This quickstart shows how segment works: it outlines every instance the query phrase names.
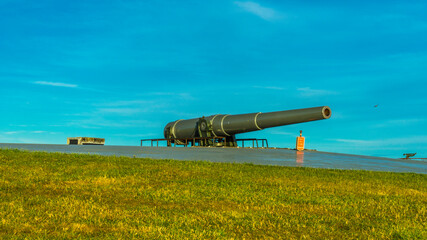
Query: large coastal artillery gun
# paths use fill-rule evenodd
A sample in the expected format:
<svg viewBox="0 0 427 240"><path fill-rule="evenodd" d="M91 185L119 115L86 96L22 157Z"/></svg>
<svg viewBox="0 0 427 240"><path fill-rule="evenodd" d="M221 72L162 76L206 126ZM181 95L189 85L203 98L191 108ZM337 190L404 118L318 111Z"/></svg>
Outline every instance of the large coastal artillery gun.
<svg viewBox="0 0 427 240"><path fill-rule="evenodd" d="M164 129L164 137L169 140L168 145L172 143L180 145L185 145L190 144L195 145L196 141L201 146L222 146L237 147L235 135L237 134L255 131L273 127L325 119L331 118L331 109L327 106L318 107L273 112L261 113L262 112L254 113L233 115L219 114L210 116L185 120L178 120L167 124Z"/></svg>

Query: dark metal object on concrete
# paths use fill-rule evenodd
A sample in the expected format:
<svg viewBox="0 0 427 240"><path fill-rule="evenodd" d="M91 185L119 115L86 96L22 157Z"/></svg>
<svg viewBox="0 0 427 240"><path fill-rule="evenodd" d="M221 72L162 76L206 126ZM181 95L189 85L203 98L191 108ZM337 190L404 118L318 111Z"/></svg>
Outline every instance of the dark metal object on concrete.
<svg viewBox="0 0 427 240"><path fill-rule="evenodd" d="M415 153L406 153L402 155L407 156L404 158L409 159L411 157L415 156L417 154Z"/></svg>
<svg viewBox="0 0 427 240"><path fill-rule="evenodd" d="M204 138L219 137L225 137L225 142L217 141L208 141L201 146L226 146L235 147L237 146L235 134L243 133L260 130L267 128L312 121L326 119L330 118L331 114L331 109L326 106L318 107L283 111L263 113L260 112L256 113L232 115L219 114L206 117L183 120L178 120L167 124L164 129L164 138L171 139L171 143L183 145L188 143L182 141L179 139L188 139L198 137Z"/></svg>

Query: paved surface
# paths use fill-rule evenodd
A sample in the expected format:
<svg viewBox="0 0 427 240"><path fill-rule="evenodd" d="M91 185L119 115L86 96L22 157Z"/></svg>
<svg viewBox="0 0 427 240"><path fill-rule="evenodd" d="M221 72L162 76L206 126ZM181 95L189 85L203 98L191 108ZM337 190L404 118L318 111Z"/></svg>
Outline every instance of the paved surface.
<svg viewBox="0 0 427 240"><path fill-rule="evenodd" d="M333 153L311 151L297 152L293 150L281 149L262 149L240 148L203 148L199 147L191 148L175 147L177 148L157 147L121 146L106 146L86 145L82 146L72 145L31 144L14 144L0 143L0 148L5 148L22 149L32 151L61 152L68 153L86 153L106 155L146 157L156 159L197 160L201 160L217 162L249 163L263 165L276 165L281 166L304 167L344 169L358 169L380 171L405 172L410 172L427 174L427 161L383 158L364 156Z"/></svg>

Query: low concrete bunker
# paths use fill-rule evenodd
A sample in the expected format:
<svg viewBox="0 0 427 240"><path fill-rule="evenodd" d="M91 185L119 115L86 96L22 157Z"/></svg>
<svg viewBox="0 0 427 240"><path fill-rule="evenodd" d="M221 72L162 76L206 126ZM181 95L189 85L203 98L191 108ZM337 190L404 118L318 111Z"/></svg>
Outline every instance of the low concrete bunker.
<svg viewBox="0 0 427 240"><path fill-rule="evenodd" d="M67 138L67 144L70 145L104 145L105 143L105 139L103 138L84 137L69 137L71 138Z"/></svg>

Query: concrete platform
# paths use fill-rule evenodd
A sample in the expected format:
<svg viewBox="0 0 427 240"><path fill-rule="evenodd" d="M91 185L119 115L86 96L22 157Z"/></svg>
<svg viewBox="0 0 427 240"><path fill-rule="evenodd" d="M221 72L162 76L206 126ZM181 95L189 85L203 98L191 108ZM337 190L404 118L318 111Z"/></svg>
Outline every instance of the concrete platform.
<svg viewBox="0 0 427 240"><path fill-rule="evenodd" d="M261 149L239 148L204 148L198 147L194 148L172 147L150 147L128 146L118 146L76 145L29 144L16 144L0 143L0 148L22 149L32 151L58 152L69 153L85 153L107 155L126 156L159 159L194 160L201 160L215 162L242 163L249 163L263 165L275 165L280 166L303 167L343 169L351 169L381 171L404 172L410 172L427 174L427 162L414 160L384 158L365 156L334 153L311 151L298 152L293 150L281 149Z"/></svg>

